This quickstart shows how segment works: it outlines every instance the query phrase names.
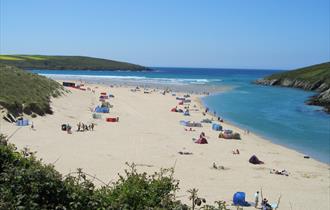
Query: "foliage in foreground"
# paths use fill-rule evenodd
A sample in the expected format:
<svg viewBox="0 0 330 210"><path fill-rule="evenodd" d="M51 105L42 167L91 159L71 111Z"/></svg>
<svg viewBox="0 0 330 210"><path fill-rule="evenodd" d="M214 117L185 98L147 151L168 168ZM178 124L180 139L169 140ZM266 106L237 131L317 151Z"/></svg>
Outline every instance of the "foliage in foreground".
<svg viewBox="0 0 330 210"><path fill-rule="evenodd" d="M98 188L91 182L83 172L79 170L77 176L73 176L69 175L65 177L55 170L52 165L43 165L41 161L36 159L35 155L27 150L18 153L13 145L8 143L4 136L0 135L0 209L181 209L181 204L174 199L174 194L178 187L178 181L174 180L172 176L173 170L163 170L150 176L145 173L138 173L135 168L134 164L130 165L130 169L125 171L125 175L120 176L119 180L109 185Z"/></svg>
<svg viewBox="0 0 330 210"><path fill-rule="evenodd" d="M58 83L54 81L43 76L38 75L30 73L21 69L11 66L0 64L0 105L4 107L11 113L15 115L22 113L30 114L35 113L39 115L51 114L52 112L50 105L50 98L59 96L63 92L63 87Z"/></svg>
<svg viewBox="0 0 330 210"><path fill-rule="evenodd" d="M36 158L35 153L31 152L26 148L22 151L18 152L15 146L9 143L4 135L0 134L0 209L12 210L13 209L54 209L58 210L67 209L77 210L84 209L98 210L105 209L115 210L119 209L124 210L152 210L150 209L163 210L167 209L176 210L200 209L211 210L226 210L226 203L222 201L215 201L216 207L211 205L207 205L204 198L200 198L197 194L198 190L194 189L188 191L192 205L190 208L175 198L175 192L179 189L178 185L179 181L173 178L173 169L163 169L151 175L144 173L138 173L134 164L127 164L128 168L124 175L120 175L118 180L110 184L104 184L101 188L97 188L89 178L90 177L79 168L75 176L71 175L63 176L55 170L53 165L49 164L44 164Z"/></svg>

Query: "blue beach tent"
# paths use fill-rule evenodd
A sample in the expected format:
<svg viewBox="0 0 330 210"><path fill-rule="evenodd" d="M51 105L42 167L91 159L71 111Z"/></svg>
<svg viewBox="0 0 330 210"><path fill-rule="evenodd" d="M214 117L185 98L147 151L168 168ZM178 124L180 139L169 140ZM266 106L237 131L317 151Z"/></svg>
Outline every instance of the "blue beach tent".
<svg viewBox="0 0 330 210"><path fill-rule="evenodd" d="M212 123L212 130L219 131L223 130L222 129L222 126L219 124L214 123L213 125Z"/></svg>
<svg viewBox="0 0 330 210"><path fill-rule="evenodd" d="M108 107L102 107L98 106L95 108L95 112L98 113L109 113L109 111L110 111Z"/></svg>
<svg viewBox="0 0 330 210"><path fill-rule="evenodd" d="M188 125L188 121L181 120L180 123L182 125L187 126Z"/></svg>
<svg viewBox="0 0 330 210"><path fill-rule="evenodd" d="M250 204L249 203L245 201L245 193L243 192L236 192L233 196L233 201L234 205L245 206L250 206Z"/></svg>
<svg viewBox="0 0 330 210"><path fill-rule="evenodd" d="M16 123L17 126L28 126L29 124L29 120L25 119L20 119L22 120L17 120Z"/></svg>

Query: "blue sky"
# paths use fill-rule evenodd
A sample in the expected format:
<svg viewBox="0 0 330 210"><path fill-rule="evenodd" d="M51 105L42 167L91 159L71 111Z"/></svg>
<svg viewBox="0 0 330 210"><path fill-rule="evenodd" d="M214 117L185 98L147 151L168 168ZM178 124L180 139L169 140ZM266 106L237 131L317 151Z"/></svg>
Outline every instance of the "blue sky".
<svg viewBox="0 0 330 210"><path fill-rule="evenodd" d="M61 55L82 55L106 58L136 63L149 66L248 68L273 69L289 69L318 63L330 60L330 6L328 0L135 0L95 0L0 0L1 4L0 23L0 54L38 54Z"/></svg>

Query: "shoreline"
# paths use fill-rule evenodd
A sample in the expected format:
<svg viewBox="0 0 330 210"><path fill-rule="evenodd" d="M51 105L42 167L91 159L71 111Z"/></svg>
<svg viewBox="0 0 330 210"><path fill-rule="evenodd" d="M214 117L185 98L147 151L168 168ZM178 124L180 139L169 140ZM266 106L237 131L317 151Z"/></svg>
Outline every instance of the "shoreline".
<svg viewBox="0 0 330 210"><path fill-rule="evenodd" d="M221 93L229 91L232 88L224 86L222 89L222 87L217 90L219 91L212 92L208 92L208 94L205 94L205 92L188 92L184 90L176 90L172 92L183 94L188 94L186 93L192 94L196 97L195 101L199 106L200 109L205 110L206 106L203 103L202 98L205 97L215 94ZM254 132L249 131L249 134L254 136L257 138L267 142L274 145L282 147L298 154L303 158L306 156L310 157L308 159L312 160L321 164L323 164L328 167L330 167L330 161L329 163L325 162L322 161L309 156L310 155L305 154L300 151L282 144L281 144L274 142L270 139L264 136L257 134ZM64 81L68 81L78 83L83 83L91 85L99 85L104 86L108 85L103 82L96 82L98 83L81 80L54 80L60 83ZM242 133L246 130L233 122L227 121L224 118L224 122L221 123L229 126L234 128ZM117 86L125 88L135 88L136 86L137 85L129 84L124 84L120 82L118 83L113 83L115 87ZM149 89L163 90L162 87L157 87L157 85L153 84L151 84L155 86L145 86L145 84L139 85L144 88ZM218 119L216 118L218 117L214 115L210 112L207 112L206 115L212 118ZM110 83L112 83L111 80ZM193 86L195 85L190 85Z"/></svg>
<svg viewBox="0 0 330 210"><path fill-rule="evenodd" d="M330 163L324 162L322 161L309 156L310 155L305 154L298 150L292 148L285 145L273 142L272 140L264 136L258 134L254 132L249 131L249 135L253 135L259 139L260 139L274 145L279 146L301 155L302 158L304 158L304 156L308 156L310 158L306 158L312 160L321 164L323 164L328 167L330 167ZM229 121L223 120L225 121L220 123L223 124L233 127L234 127L241 132L245 132L245 129L244 129L238 125L237 125L233 122ZM199 96L196 101L202 109L206 110L206 106L203 104L202 97L207 97L205 96ZM209 116L212 118L217 118L217 116L213 115L213 114L209 112L205 114Z"/></svg>
<svg viewBox="0 0 330 210"><path fill-rule="evenodd" d="M195 132L185 131L183 126L179 124L180 120L190 120L198 122L203 118L210 118L212 115L202 116L203 106L197 102L202 95L191 94L192 105L196 105L197 111L192 111L189 117L169 111L179 103L175 98L184 93L177 93L176 97L170 93L163 95L159 89L148 94L143 93L143 89L138 92L132 92L129 87L120 86L109 87L108 85L85 83L85 88L89 87L95 89L95 93L69 88L70 92L61 97L52 100L54 114L32 119L37 131L33 131L27 127L21 129L9 140L21 149L27 146L33 151L37 151L37 157L43 159L45 163L53 163L58 171L65 175L79 168L83 168L85 172L95 175L106 183L110 180L116 180L118 173L122 174L125 167L125 162L133 162L138 165L138 169L151 174L161 168L169 168L175 166L174 177L180 181L180 189L175 195L185 203L189 202L187 190L193 188L199 189L199 195L206 198L209 204L216 200L224 200L230 203L234 193L238 191L246 192L248 201L253 201L253 194L262 187L268 199L272 201L276 201L280 192L283 196L282 205L284 209L289 208L289 202L294 201L295 209L312 209L316 204L309 204L309 199L316 201L320 208L327 209L329 201L328 194L329 166L312 159L303 159L300 153L285 147L270 142L252 133L248 134L241 133L242 140L224 140L218 138L218 131L213 131L210 124L205 124L200 128L195 128ZM89 110L99 104L98 96L102 91L116 95L110 102L113 106L109 114L102 114L102 120L91 119L92 112ZM95 132L75 132L68 134L60 129L60 124L67 123L73 125L75 130L77 122L91 123L96 122ZM202 145L193 143L191 138L196 138L200 132L205 132L209 143ZM287 170L291 173L288 177L270 174L270 169ZM18 128L14 125L2 123L1 127L8 135ZM253 154L266 163L262 165L252 165L248 161ZM242 132L241 128L227 122L221 123L227 129ZM104 117L120 117L119 123L111 123L105 122ZM213 163L224 166L226 170L216 170L211 167ZM240 149L241 155L232 154L232 149ZM180 151L193 153L190 155L180 155ZM101 182L96 184L101 187Z"/></svg>

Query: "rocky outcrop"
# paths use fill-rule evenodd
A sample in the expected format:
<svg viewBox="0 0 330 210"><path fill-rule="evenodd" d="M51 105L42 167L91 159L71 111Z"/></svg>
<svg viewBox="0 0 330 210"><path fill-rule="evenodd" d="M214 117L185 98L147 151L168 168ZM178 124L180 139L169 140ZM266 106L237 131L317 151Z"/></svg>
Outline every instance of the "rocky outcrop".
<svg viewBox="0 0 330 210"><path fill-rule="evenodd" d="M270 79L264 78L266 79L261 79L254 82L256 84L271 86L277 86L290 87L302 89L311 91L315 91L319 93L315 95L310 98L310 99L305 102L310 105L314 105L323 106L326 112L330 114L330 86L326 83L325 82L320 80L315 82L312 82L294 79L283 78L277 79Z"/></svg>

